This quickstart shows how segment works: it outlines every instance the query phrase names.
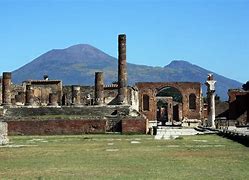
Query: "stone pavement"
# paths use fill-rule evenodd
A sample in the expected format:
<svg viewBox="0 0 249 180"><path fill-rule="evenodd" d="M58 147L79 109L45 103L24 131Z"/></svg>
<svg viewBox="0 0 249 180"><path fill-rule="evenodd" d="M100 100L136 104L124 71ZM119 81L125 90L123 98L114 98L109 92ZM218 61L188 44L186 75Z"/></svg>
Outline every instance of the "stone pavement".
<svg viewBox="0 0 249 180"><path fill-rule="evenodd" d="M155 139L174 139L181 136L191 135L204 134L204 132L202 132L198 131L193 128L189 128L175 127L158 127L157 129L157 133L155 137Z"/></svg>

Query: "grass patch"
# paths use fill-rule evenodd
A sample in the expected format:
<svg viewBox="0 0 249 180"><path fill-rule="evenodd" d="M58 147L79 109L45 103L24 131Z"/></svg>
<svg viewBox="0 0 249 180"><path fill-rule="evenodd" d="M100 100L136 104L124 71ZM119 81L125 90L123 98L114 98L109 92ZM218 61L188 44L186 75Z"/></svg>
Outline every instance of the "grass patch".
<svg viewBox="0 0 249 180"><path fill-rule="evenodd" d="M249 149L241 144L232 141L215 135L195 136L187 136L179 140L154 140L152 136L140 135L83 135L79 136L16 136L10 137L11 145L25 145L18 147L4 147L0 148L0 177L4 179L247 179L249 175L248 167L249 163Z"/></svg>

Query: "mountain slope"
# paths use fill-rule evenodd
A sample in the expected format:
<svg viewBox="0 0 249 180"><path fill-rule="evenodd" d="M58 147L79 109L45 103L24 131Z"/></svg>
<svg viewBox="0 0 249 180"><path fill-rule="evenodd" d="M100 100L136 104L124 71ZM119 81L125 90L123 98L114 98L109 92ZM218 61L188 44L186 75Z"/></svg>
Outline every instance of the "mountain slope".
<svg viewBox="0 0 249 180"><path fill-rule="evenodd" d="M78 44L65 49L58 49L52 50L40 56L31 62L18 69L13 72L13 81L16 83L20 83L25 80L30 79L41 79L44 74L48 74L50 79L58 79L62 80L64 84L76 84L93 85L94 81L94 73L97 71L104 71L105 83L109 84L117 80L117 59L103 52L96 48L86 44ZM133 84L136 82L142 82L179 81L188 81L205 83L207 75L210 71L184 61L172 61L170 64L164 67L154 67L142 65L137 65L128 63L128 78L129 84ZM241 87L241 83L224 77L214 73L214 76L217 81L217 94L223 99L227 99L227 90L230 88L234 88ZM203 87L204 92L207 87Z"/></svg>

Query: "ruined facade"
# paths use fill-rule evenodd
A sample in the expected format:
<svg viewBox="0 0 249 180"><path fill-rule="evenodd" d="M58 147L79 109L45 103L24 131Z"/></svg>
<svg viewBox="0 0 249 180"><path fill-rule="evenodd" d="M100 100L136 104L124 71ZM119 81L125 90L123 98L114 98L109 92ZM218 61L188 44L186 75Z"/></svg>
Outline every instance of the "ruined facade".
<svg viewBox="0 0 249 180"><path fill-rule="evenodd" d="M228 119L231 120L235 120L237 121L237 125L248 125L249 123L249 91L245 91L241 89L231 89L228 91L229 101L229 108Z"/></svg>
<svg viewBox="0 0 249 180"><path fill-rule="evenodd" d="M2 88L2 109L0 118L8 123L8 127L10 134L70 134L93 133L115 132L132 133L147 133L149 121L156 121L160 125L178 125L195 123L199 124L203 117L201 83L195 82L138 82L132 87L128 87L127 75L126 52L126 35L122 34L118 36L118 79L117 84L104 85L104 72L96 72L94 86L85 86L81 85L63 86L62 81L58 80L49 80L47 75L41 80L32 80L24 81L22 85L17 85L11 84L11 73L3 73Z"/></svg>
<svg viewBox="0 0 249 180"><path fill-rule="evenodd" d="M136 88L128 87L127 78L126 51L126 34L118 35L118 83L104 86L104 72L96 72L95 77L95 86L92 87L79 85L63 86L61 80L49 80L47 75L41 80L32 80L24 81L22 85L13 85L11 82L11 73L7 72L3 73L1 96L1 102L2 106L0 119L8 123L9 134L70 134L93 133L115 132L132 133L146 133L147 129L147 124L146 119L137 112L138 108L138 93Z"/></svg>
<svg viewBox="0 0 249 180"><path fill-rule="evenodd" d="M185 120L189 119L196 119L198 120L202 119L202 102L201 83L187 82L163 82L159 83L151 82L140 82L135 84L139 91L139 111L143 113L150 121L157 120L162 122L163 124L167 122L182 122L185 118Z"/></svg>

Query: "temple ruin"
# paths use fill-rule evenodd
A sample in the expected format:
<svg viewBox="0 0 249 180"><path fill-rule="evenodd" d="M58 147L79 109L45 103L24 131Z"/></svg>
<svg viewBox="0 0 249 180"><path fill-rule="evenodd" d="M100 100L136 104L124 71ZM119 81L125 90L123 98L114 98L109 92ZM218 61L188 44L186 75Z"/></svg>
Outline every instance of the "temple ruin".
<svg viewBox="0 0 249 180"><path fill-rule="evenodd" d="M43 80L26 80L20 85L11 84L11 72L4 72L2 77L0 117L1 121L7 123L9 134L71 134L94 133L119 132L126 133L148 133L150 127L155 126L174 126L193 127L206 124L207 114L203 104L201 82L138 82L133 86L128 86L126 55L126 35L122 34L118 36L118 79L117 84L104 85L104 72L96 72L94 86L74 85L70 86L64 85L61 80L50 80L46 74ZM212 128L214 123L212 122Z"/></svg>

